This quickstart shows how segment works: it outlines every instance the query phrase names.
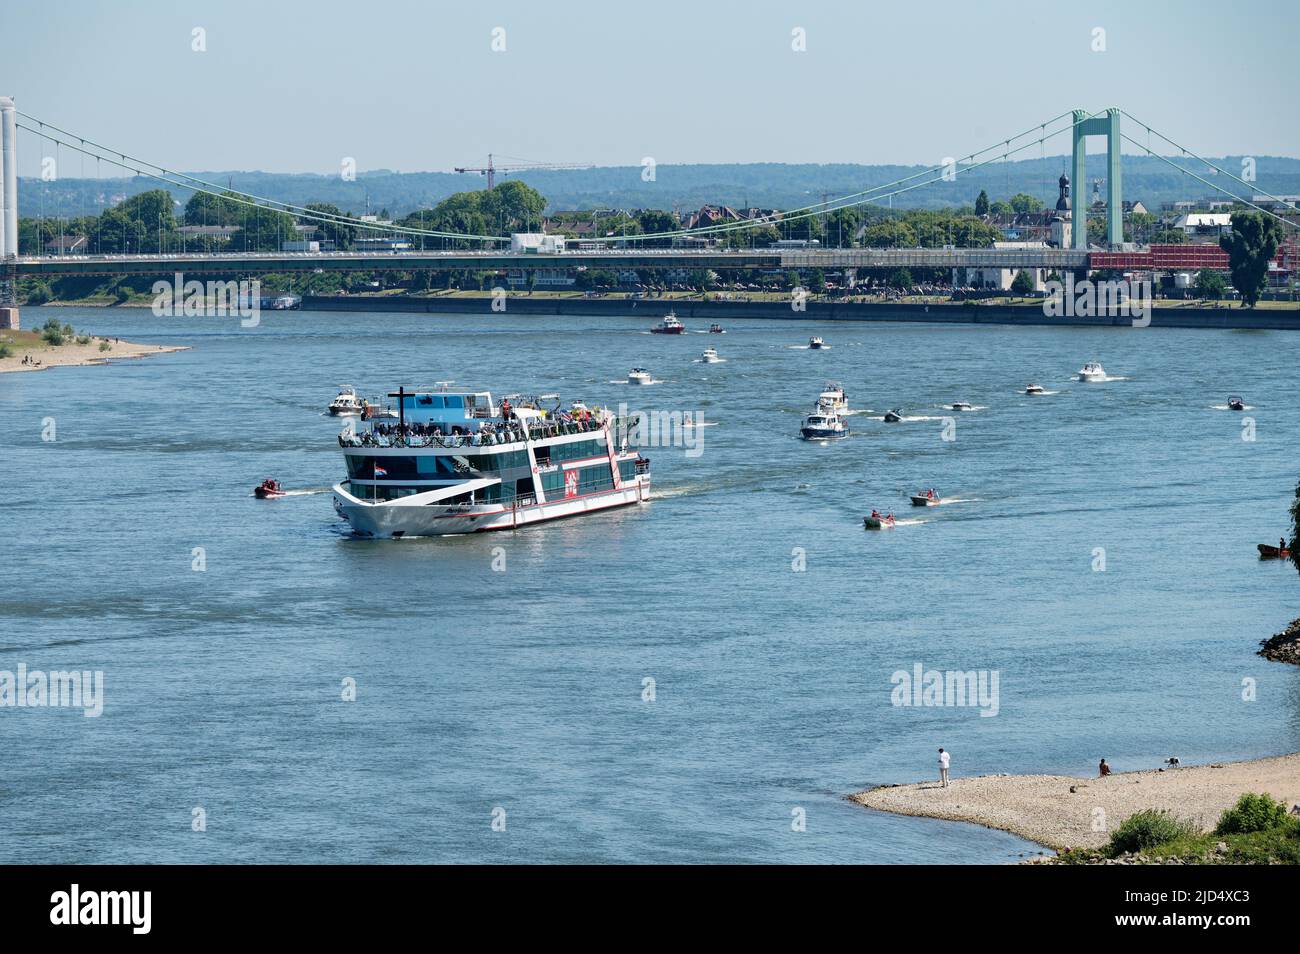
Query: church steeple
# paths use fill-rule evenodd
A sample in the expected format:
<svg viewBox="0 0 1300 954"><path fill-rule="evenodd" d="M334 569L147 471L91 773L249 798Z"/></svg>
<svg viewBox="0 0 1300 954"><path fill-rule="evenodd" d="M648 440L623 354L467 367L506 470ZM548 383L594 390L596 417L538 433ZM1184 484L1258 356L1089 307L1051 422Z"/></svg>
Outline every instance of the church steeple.
<svg viewBox="0 0 1300 954"><path fill-rule="evenodd" d="M1059 189L1059 196L1056 205L1057 212L1068 212L1071 210L1070 191L1070 181L1068 176L1063 173L1058 181Z"/></svg>

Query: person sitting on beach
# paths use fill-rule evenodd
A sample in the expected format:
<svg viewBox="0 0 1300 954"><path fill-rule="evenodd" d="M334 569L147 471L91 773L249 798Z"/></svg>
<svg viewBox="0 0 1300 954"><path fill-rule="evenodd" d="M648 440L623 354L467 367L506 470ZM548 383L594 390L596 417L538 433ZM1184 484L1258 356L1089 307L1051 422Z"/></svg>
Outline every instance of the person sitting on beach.
<svg viewBox="0 0 1300 954"><path fill-rule="evenodd" d="M1111 769L1104 758L1102 758L1099 767L1099 777L1105 777L1111 774Z"/></svg>

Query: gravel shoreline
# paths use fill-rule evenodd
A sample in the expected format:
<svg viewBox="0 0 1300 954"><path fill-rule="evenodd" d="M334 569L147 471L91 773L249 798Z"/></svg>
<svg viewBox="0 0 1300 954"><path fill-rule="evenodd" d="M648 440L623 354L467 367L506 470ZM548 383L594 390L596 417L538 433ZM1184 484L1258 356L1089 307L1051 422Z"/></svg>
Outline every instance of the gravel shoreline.
<svg viewBox="0 0 1300 954"><path fill-rule="evenodd" d="M1267 793L1291 806L1300 803L1300 753L1265 759L1113 774L1105 778L1083 778L1059 775L999 775L954 779L945 790L935 781L875 788L851 796L852 800L868 808L900 814L974 823L1016 834L1053 849L1098 848L1106 843L1113 828L1132 814L1146 808L1168 809L1210 831L1221 813L1246 792Z"/></svg>

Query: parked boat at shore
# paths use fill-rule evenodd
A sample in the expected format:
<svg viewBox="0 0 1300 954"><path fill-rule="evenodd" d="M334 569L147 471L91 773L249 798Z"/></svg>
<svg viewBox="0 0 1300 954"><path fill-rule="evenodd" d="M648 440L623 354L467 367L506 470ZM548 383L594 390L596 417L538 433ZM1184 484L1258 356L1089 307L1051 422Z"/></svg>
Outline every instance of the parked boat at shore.
<svg viewBox="0 0 1300 954"><path fill-rule="evenodd" d="M345 430L339 437L348 477L334 486L334 507L358 536L391 538L456 534L505 529L649 500L649 461L625 445L628 424L607 411L589 409L580 404L543 410L537 398L494 401L490 392L400 389L388 395L397 399L399 423L380 422L364 433Z"/></svg>

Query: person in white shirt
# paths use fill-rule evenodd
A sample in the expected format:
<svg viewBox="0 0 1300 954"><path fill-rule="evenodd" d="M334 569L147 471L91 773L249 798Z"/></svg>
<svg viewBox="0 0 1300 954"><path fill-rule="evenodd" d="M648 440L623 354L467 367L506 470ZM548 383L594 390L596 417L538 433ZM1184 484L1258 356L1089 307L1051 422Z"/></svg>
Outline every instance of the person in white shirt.
<svg viewBox="0 0 1300 954"><path fill-rule="evenodd" d="M941 747L938 751L938 759L940 778L942 787L948 787L948 775L950 764L950 755Z"/></svg>

